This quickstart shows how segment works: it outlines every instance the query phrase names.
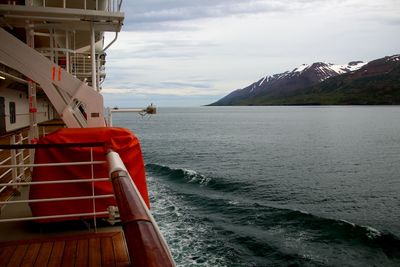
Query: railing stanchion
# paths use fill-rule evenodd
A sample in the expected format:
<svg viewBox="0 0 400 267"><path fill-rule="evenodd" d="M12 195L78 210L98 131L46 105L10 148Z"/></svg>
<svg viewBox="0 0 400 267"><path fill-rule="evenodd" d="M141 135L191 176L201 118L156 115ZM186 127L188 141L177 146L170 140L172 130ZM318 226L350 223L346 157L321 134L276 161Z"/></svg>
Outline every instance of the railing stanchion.
<svg viewBox="0 0 400 267"><path fill-rule="evenodd" d="M13 165L17 165L17 158L16 153L17 155L17 150L15 149L11 149L10 153L11 155L11 164ZM16 168L12 168L12 182L15 183L17 182L18 169ZM13 145L17 144L16 143L16 138L15 134L13 134L10 139L10 143ZM18 186L13 186L13 189L17 189Z"/></svg>
<svg viewBox="0 0 400 267"><path fill-rule="evenodd" d="M17 150L17 164L20 165L24 165L24 155L25 149L19 149L21 150ZM17 180L21 181L25 181L25 168L21 167L19 167L17 173ZM23 142L23 136L21 132L18 137L18 144L22 144ZM18 173L19 170L19 175Z"/></svg>
<svg viewBox="0 0 400 267"><path fill-rule="evenodd" d="M92 188L92 192L93 200L92 198L93 210L93 215L94 213L93 219L94 227L96 234L97 232L97 228L96 215L96 208L95 197L94 199L95 194L94 183L95 185L94 178L94 167L92 163L91 165L91 170ZM93 149L91 146L90 151L90 161L93 162Z"/></svg>

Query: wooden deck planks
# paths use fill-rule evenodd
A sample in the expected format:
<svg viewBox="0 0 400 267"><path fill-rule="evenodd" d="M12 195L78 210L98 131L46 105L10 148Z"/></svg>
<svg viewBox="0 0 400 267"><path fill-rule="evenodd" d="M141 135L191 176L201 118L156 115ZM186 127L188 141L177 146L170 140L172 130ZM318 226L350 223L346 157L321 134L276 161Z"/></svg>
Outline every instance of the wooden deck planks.
<svg viewBox="0 0 400 267"><path fill-rule="evenodd" d="M14 266L20 266L27 250L28 246L26 243L25 245L23 245L17 246L14 252L14 253L10 259L7 266L13 267ZM0 266L2 266L1 263Z"/></svg>
<svg viewBox="0 0 400 267"><path fill-rule="evenodd" d="M10 246L3 248L1 248L0 253L0 266L7 266L8 263L10 259L14 253L15 250L17 246L15 245L10 245Z"/></svg>
<svg viewBox="0 0 400 267"><path fill-rule="evenodd" d="M35 267L47 266L51 253L53 247L53 243L55 242L45 242L44 244L43 242L38 253L36 260L34 264Z"/></svg>
<svg viewBox="0 0 400 267"><path fill-rule="evenodd" d="M56 241L55 243L54 241L53 247L48 264L48 267L57 267L61 266L62 262L63 254L64 253L65 241Z"/></svg>
<svg viewBox="0 0 400 267"><path fill-rule="evenodd" d="M89 240L89 265L87 266L94 267L101 266L101 254L98 252L101 251L100 240L100 238L92 238L90 239Z"/></svg>
<svg viewBox="0 0 400 267"><path fill-rule="evenodd" d="M129 257L127 251L127 249L123 235L119 234L115 234L112 239L113 239L113 246L114 250L115 262L116 266L129 266Z"/></svg>
<svg viewBox="0 0 400 267"><path fill-rule="evenodd" d="M88 240L86 239L82 239L78 241L77 248L77 252L75 264L76 267L87 266L88 266Z"/></svg>
<svg viewBox="0 0 400 267"><path fill-rule="evenodd" d="M31 266L33 266L35 262L41 246L41 243L33 243L28 246L27 251L24 257L20 266L26 267Z"/></svg>
<svg viewBox="0 0 400 267"><path fill-rule="evenodd" d="M109 266L111 267L115 266L114 257L113 246L113 242L111 237L106 237L108 238L102 238L101 241L101 256L102 266Z"/></svg>
<svg viewBox="0 0 400 267"><path fill-rule="evenodd" d="M36 240L18 241L0 242L0 266L47 266L51 267L56 266L130 266L130 262L123 234L120 230L119 232L111 232L86 234L75 236L61 237Z"/></svg>
<svg viewBox="0 0 400 267"><path fill-rule="evenodd" d="M74 266L74 263L76 258L77 240L67 240L65 246L63 256L62 265L60 266L66 267L70 266Z"/></svg>

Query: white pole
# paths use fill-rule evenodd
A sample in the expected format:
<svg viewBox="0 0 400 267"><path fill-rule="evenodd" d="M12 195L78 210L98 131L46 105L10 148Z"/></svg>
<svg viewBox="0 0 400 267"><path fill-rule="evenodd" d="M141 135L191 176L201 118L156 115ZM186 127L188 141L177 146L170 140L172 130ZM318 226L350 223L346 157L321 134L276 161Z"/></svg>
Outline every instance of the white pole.
<svg viewBox="0 0 400 267"><path fill-rule="evenodd" d="M95 45L95 35L94 26L92 23L91 28L91 62L92 80L92 86L95 91L97 91L97 85L96 81L97 79L96 70Z"/></svg>
<svg viewBox="0 0 400 267"><path fill-rule="evenodd" d="M65 32L66 36L66 71L69 72L70 72L70 67L69 50L70 47L69 42L70 42L69 37L69 32L67 31Z"/></svg>

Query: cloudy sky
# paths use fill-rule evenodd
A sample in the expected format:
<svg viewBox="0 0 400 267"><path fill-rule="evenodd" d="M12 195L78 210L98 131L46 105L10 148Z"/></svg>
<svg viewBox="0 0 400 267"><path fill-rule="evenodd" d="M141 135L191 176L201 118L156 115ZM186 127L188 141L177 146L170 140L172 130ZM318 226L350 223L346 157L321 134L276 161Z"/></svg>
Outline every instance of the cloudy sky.
<svg viewBox="0 0 400 267"><path fill-rule="evenodd" d="M103 86L106 106L133 107L144 107L151 103L161 106L198 106L208 104L217 100L233 90L244 87L265 76L290 70L302 64L322 61L340 64L355 60L367 61L389 55L400 54L400 0L139 0L131 1L125 0L123 4L125 19L123 30L119 35L118 40L107 52L107 79ZM113 34L107 34L107 40L113 39Z"/></svg>

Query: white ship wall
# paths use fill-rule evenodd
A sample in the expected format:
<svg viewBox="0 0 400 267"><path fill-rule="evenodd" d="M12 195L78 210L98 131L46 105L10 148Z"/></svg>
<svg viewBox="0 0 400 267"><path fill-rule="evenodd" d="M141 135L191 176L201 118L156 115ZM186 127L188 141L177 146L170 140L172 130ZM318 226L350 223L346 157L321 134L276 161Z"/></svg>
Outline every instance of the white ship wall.
<svg viewBox="0 0 400 267"><path fill-rule="evenodd" d="M5 123L6 132L12 131L29 126L30 122L29 103L29 99L27 93L16 90L8 89L3 88L0 92L0 97L4 97L5 101L4 103ZM56 113L53 108L51 104L45 99L37 99L37 121L38 123L50 120L56 118ZM14 102L16 110L16 119L15 123L11 123L10 110L10 102Z"/></svg>

